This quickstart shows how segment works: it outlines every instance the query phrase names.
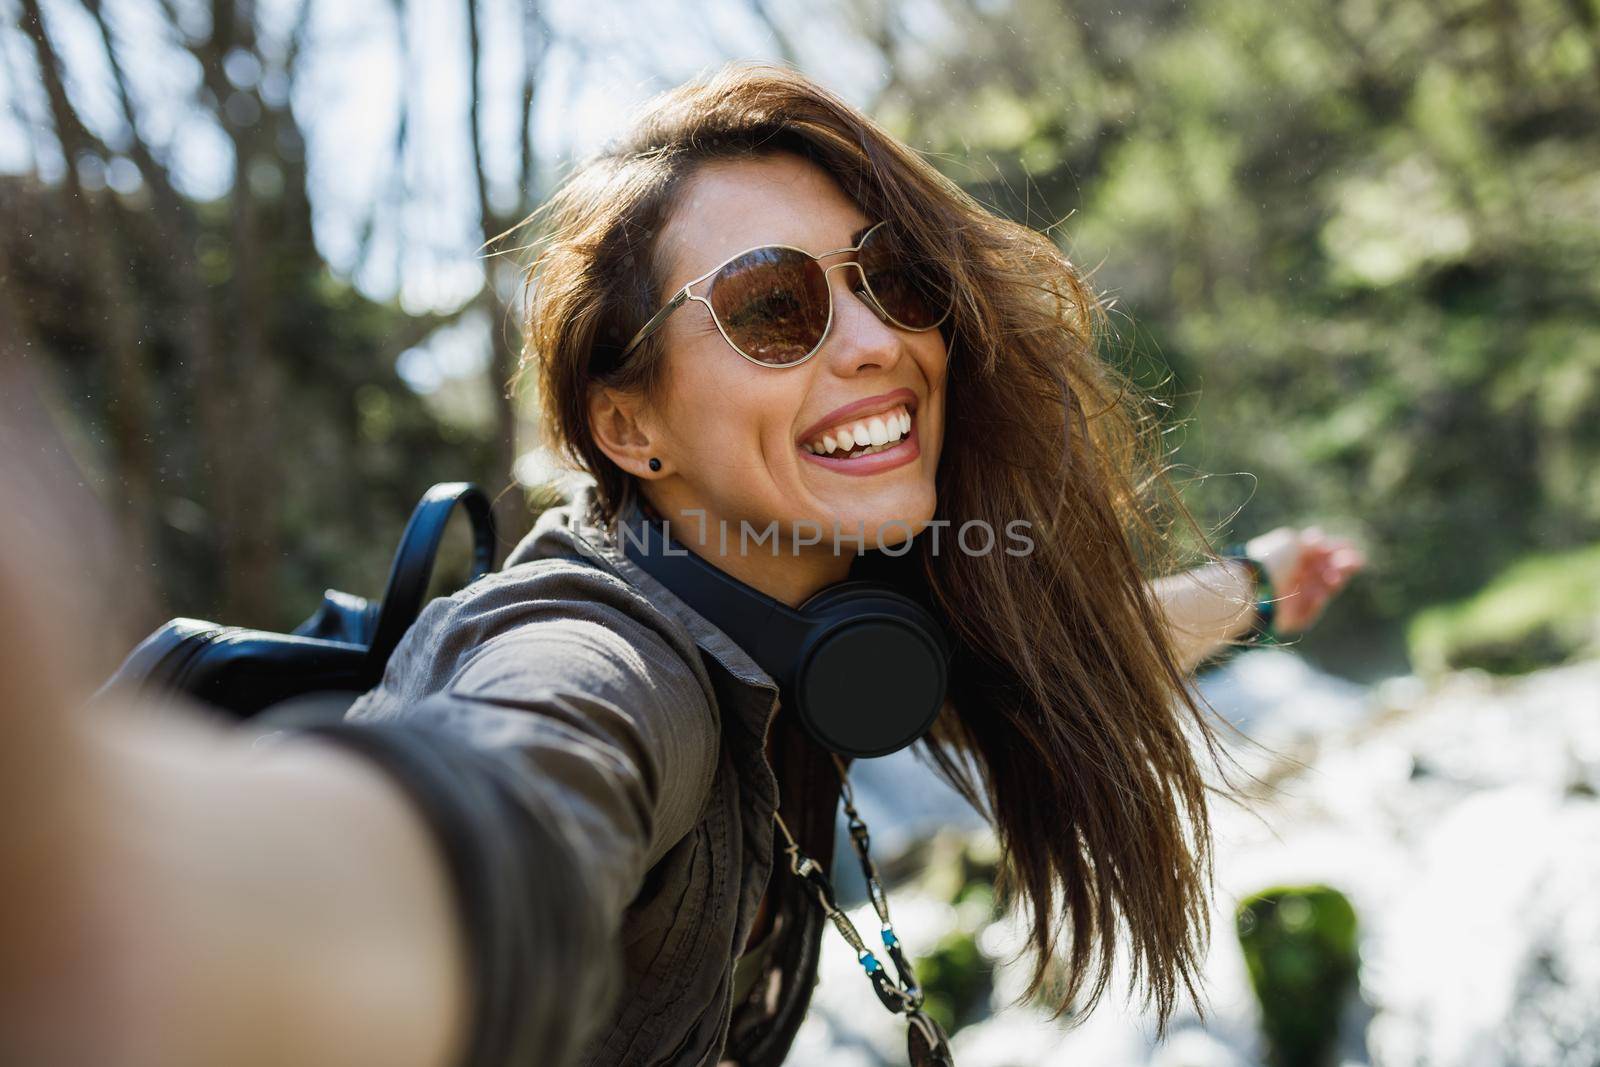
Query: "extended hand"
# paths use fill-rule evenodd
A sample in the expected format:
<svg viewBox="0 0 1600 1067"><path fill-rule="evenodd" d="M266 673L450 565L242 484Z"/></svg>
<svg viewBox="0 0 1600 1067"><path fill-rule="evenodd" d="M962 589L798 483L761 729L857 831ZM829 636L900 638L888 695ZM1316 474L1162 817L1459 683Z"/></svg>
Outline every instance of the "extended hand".
<svg viewBox="0 0 1600 1067"><path fill-rule="evenodd" d="M1263 564L1274 587L1276 632L1283 635L1298 633L1313 625L1327 605L1353 575L1366 567L1366 555L1350 539L1328 536L1317 525L1301 529L1283 526L1251 539L1245 549Z"/></svg>

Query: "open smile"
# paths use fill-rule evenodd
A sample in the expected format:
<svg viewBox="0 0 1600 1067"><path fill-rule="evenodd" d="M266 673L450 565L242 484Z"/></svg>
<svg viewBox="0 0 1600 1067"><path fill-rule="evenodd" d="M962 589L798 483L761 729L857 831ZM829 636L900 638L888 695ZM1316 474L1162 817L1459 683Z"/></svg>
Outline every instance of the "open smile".
<svg viewBox="0 0 1600 1067"><path fill-rule="evenodd" d="M920 456L916 418L917 398L910 389L902 389L880 397L869 398L838 410L803 434L797 446L806 460L833 471L853 475L875 474L904 465Z"/></svg>

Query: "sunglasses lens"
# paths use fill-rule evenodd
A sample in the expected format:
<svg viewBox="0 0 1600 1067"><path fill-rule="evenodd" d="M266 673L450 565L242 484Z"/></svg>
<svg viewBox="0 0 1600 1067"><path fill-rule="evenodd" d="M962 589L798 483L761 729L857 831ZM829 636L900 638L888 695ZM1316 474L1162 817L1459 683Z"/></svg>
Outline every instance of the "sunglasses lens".
<svg viewBox="0 0 1600 1067"><path fill-rule="evenodd" d="M828 324L830 306L826 276L818 262L793 249L773 247L754 250L726 265L716 276L708 297L716 318L729 339L748 357L765 364L780 366L802 361L820 342Z"/></svg>
<svg viewBox="0 0 1600 1067"><path fill-rule="evenodd" d="M953 303L951 286L943 271L934 266L914 263L910 252L896 234L892 223L882 223L865 237L858 257L871 292L891 318L905 328L919 330L931 328L944 319Z"/></svg>

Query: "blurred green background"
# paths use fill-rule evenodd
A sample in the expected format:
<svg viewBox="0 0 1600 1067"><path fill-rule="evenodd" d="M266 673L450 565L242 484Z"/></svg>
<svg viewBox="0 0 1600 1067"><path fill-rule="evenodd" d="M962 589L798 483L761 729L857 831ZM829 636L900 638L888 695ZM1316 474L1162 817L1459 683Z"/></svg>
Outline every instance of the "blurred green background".
<svg viewBox="0 0 1600 1067"><path fill-rule="evenodd" d="M1562 659L1592 640L1600 583L1592 553L1600 516L1600 5L1594 0L1165 0L851 2L764 0L662 5L298 0L0 0L0 347L51 375L52 398L84 465L153 570L150 628L177 614L282 630L309 615L327 586L378 596L407 513L431 482L473 479L495 496L507 546L530 524L527 489L549 473L503 387L517 358L518 254L486 258L480 247L536 207L578 158L624 127L642 99L730 58L788 61L863 108L994 209L1048 232L1116 303L1105 351L1164 400L1187 502L1220 538L1310 522L1359 541L1372 563L1297 647L1326 669L1365 679L1423 666L1480 662L1509 669ZM1486 611L1476 598L1493 594L1518 603L1518 612Z"/></svg>

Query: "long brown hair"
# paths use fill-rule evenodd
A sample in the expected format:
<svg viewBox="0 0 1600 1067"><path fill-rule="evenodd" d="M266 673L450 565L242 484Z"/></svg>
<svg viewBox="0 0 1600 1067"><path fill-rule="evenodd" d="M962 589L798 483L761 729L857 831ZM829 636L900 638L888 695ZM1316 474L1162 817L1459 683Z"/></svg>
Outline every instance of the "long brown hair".
<svg viewBox="0 0 1600 1067"><path fill-rule="evenodd" d="M949 703L922 745L938 773L992 822L1003 852L997 887L1001 904L1031 903L1036 964L1026 999L1050 986L1063 1012L1088 1013L1106 988L1119 943L1127 945L1133 989L1144 988L1165 1028L1181 983L1199 1006L1194 985L1206 942L1211 845L1199 749L1219 755L1207 713L1179 663L1145 578L1176 570L1172 517L1182 517L1205 540L1168 479L1149 399L1098 355L1107 311L1078 270L1045 234L994 214L858 110L790 68L738 62L657 96L630 130L577 169L528 223L547 215L530 267L524 358L513 384L532 370L545 431L558 449L594 476L607 521L626 498L631 479L598 449L589 430L586 397L597 382L656 396L664 360L659 331L618 367L616 354L666 298L660 235L685 181L707 162L790 150L823 167L869 217L893 219L916 244L911 253L946 265L959 298L946 330L949 384L936 520L986 520L994 530L1027 519L1035 546L1029 555L938 553L920 537L921 570L959 640ZM1065 937L1065 967L1052 964Z"/></svg>

